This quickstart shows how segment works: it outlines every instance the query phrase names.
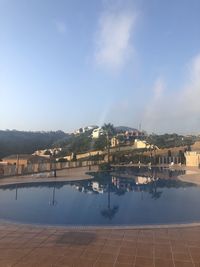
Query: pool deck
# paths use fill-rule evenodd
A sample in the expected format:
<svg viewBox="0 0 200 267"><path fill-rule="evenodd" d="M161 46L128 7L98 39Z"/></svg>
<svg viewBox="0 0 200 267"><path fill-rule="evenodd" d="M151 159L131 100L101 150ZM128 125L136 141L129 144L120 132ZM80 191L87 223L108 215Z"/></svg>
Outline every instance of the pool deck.
<svg viewBox="0 0 200 267"><path fill-rule="evenodd" d="M73 266L88 267L92 266L99 267L108 267L112 266L119 267L171 267L181 267L200 266L200 226L196 225L186 225L182 227L178 225L161 227L131 228L118 229L113 227L109 229L103 228L81 228L51 227L28 225L16 224L0 221L0 267L64 267ZM12 183L15 182L28 182L54 180L54 178L13 177L0 180L0 184ZM64 177L59 172L56 180L60 180L60 174L64 180L71 180L83 178L88 179L89 176L84 176L86 169L73 169ZM195 178L200 184L200 179L195 170L191 170L186 176L180 178L189 180Z"/></svg>
<svg viewBox="0 0 200 267"><path fill-rule="evenodd" d="M196 167L187 167L186 169L185 167L186 173L187 174L181 175L180 174L179 179L186 182L190 182L195 184L200 185L200 169Z"/></svg>
<svg viewBox="0 0 200 267"><path fill-rule="evenodd" d="M15 176L4 178L0 178L0 185L11 184L25 183L44 182L64 181L73 181L78 180L91 179L90 175L85 173L93 172L97 172L98 168L97 166L92 166L90 171L88 167L73 168L69 169L57 170L56 174L57 176L58 177L54 177L52 173L50 176L48 172L39 174L20 176Z"/></svg>

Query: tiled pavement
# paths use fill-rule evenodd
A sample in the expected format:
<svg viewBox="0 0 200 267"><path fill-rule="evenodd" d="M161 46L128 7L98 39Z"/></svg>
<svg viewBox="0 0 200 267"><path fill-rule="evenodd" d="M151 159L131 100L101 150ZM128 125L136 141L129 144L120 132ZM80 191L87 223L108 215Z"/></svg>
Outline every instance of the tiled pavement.
<svg viewBox="0 0 200 267"><path fill-rule="evenodd" d="M114 229L70 230L66 228L43 228L31 226L24 226L0 223L0 267L62 267L75 266L88 267L92 266L99 267L108 267L112 266L119 267L147 267L159 267L169 267L173 266L180 267L200 266L200 227L150 229L120 230Z"/></svg>

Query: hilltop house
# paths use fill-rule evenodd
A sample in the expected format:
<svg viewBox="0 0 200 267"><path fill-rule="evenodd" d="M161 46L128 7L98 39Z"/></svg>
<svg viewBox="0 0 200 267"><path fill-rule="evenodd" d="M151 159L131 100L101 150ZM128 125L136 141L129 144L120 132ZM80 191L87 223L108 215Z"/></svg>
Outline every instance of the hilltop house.
<svg viewBox="0 0 200 267"><path fill-rule="evenodd" d="M158 149L158 147L150 144L146 141L145 140L141 140L135 139L134 144L135 149L141 149L145 148L150 149Z"/></svg>
<svg viewBox="0 0 200 267"><path fill-rule="evenodd" d="M77 135L84 133L88 131L93 130L97 128L98 128L98 126L92 125L90 126L88 126L80 128L74 131L74 134Z"/></svg>
<svg viewBox="0 0 200 267"><path fill-rule="evenodd" d="M95 139L99 138L100 136L104 134L104 130L100 127L98 128L93 130L92 134L92 138Z"/></svg>
<svg viewBox="0 0 200 267"><path fill-rule="evenodd" d="M40 150L35 151L32 155L33 155L49 158L50 156L51 155L57 155L61 150L62 152L62 148L52 148L48 149Z"/></svg>

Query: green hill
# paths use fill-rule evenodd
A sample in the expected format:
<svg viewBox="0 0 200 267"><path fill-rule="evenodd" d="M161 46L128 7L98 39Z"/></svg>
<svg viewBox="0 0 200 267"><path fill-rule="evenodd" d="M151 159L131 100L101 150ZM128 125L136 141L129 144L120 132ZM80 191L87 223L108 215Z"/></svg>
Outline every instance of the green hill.
<svg viewBox="0 0 200 267"><path fill-rule="evenodd" d="M61 131L39 132L31 132L12 130L6 130L4 131L0 130L0 158L2 158L8 155L15 154L27 154L32 153L36 150L49 148L53 146L53 144L57 142L59 140L66 140L69 135Z"/></svg>

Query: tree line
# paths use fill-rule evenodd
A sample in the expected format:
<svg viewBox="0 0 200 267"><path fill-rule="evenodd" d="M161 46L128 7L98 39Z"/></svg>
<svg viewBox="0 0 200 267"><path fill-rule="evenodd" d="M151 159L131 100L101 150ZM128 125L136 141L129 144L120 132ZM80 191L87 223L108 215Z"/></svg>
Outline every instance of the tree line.
<svg viewBox="0 0 200 267"><path fill-rule="evenodd" d="M13 154L32 154L34 151L42 149L51 148L52 146L56 141L64 139L68 137L68 134L67 134L62 131L39 132L29 132L25 131L9 130L0 130L0 159L6 156Z"/></svg>

